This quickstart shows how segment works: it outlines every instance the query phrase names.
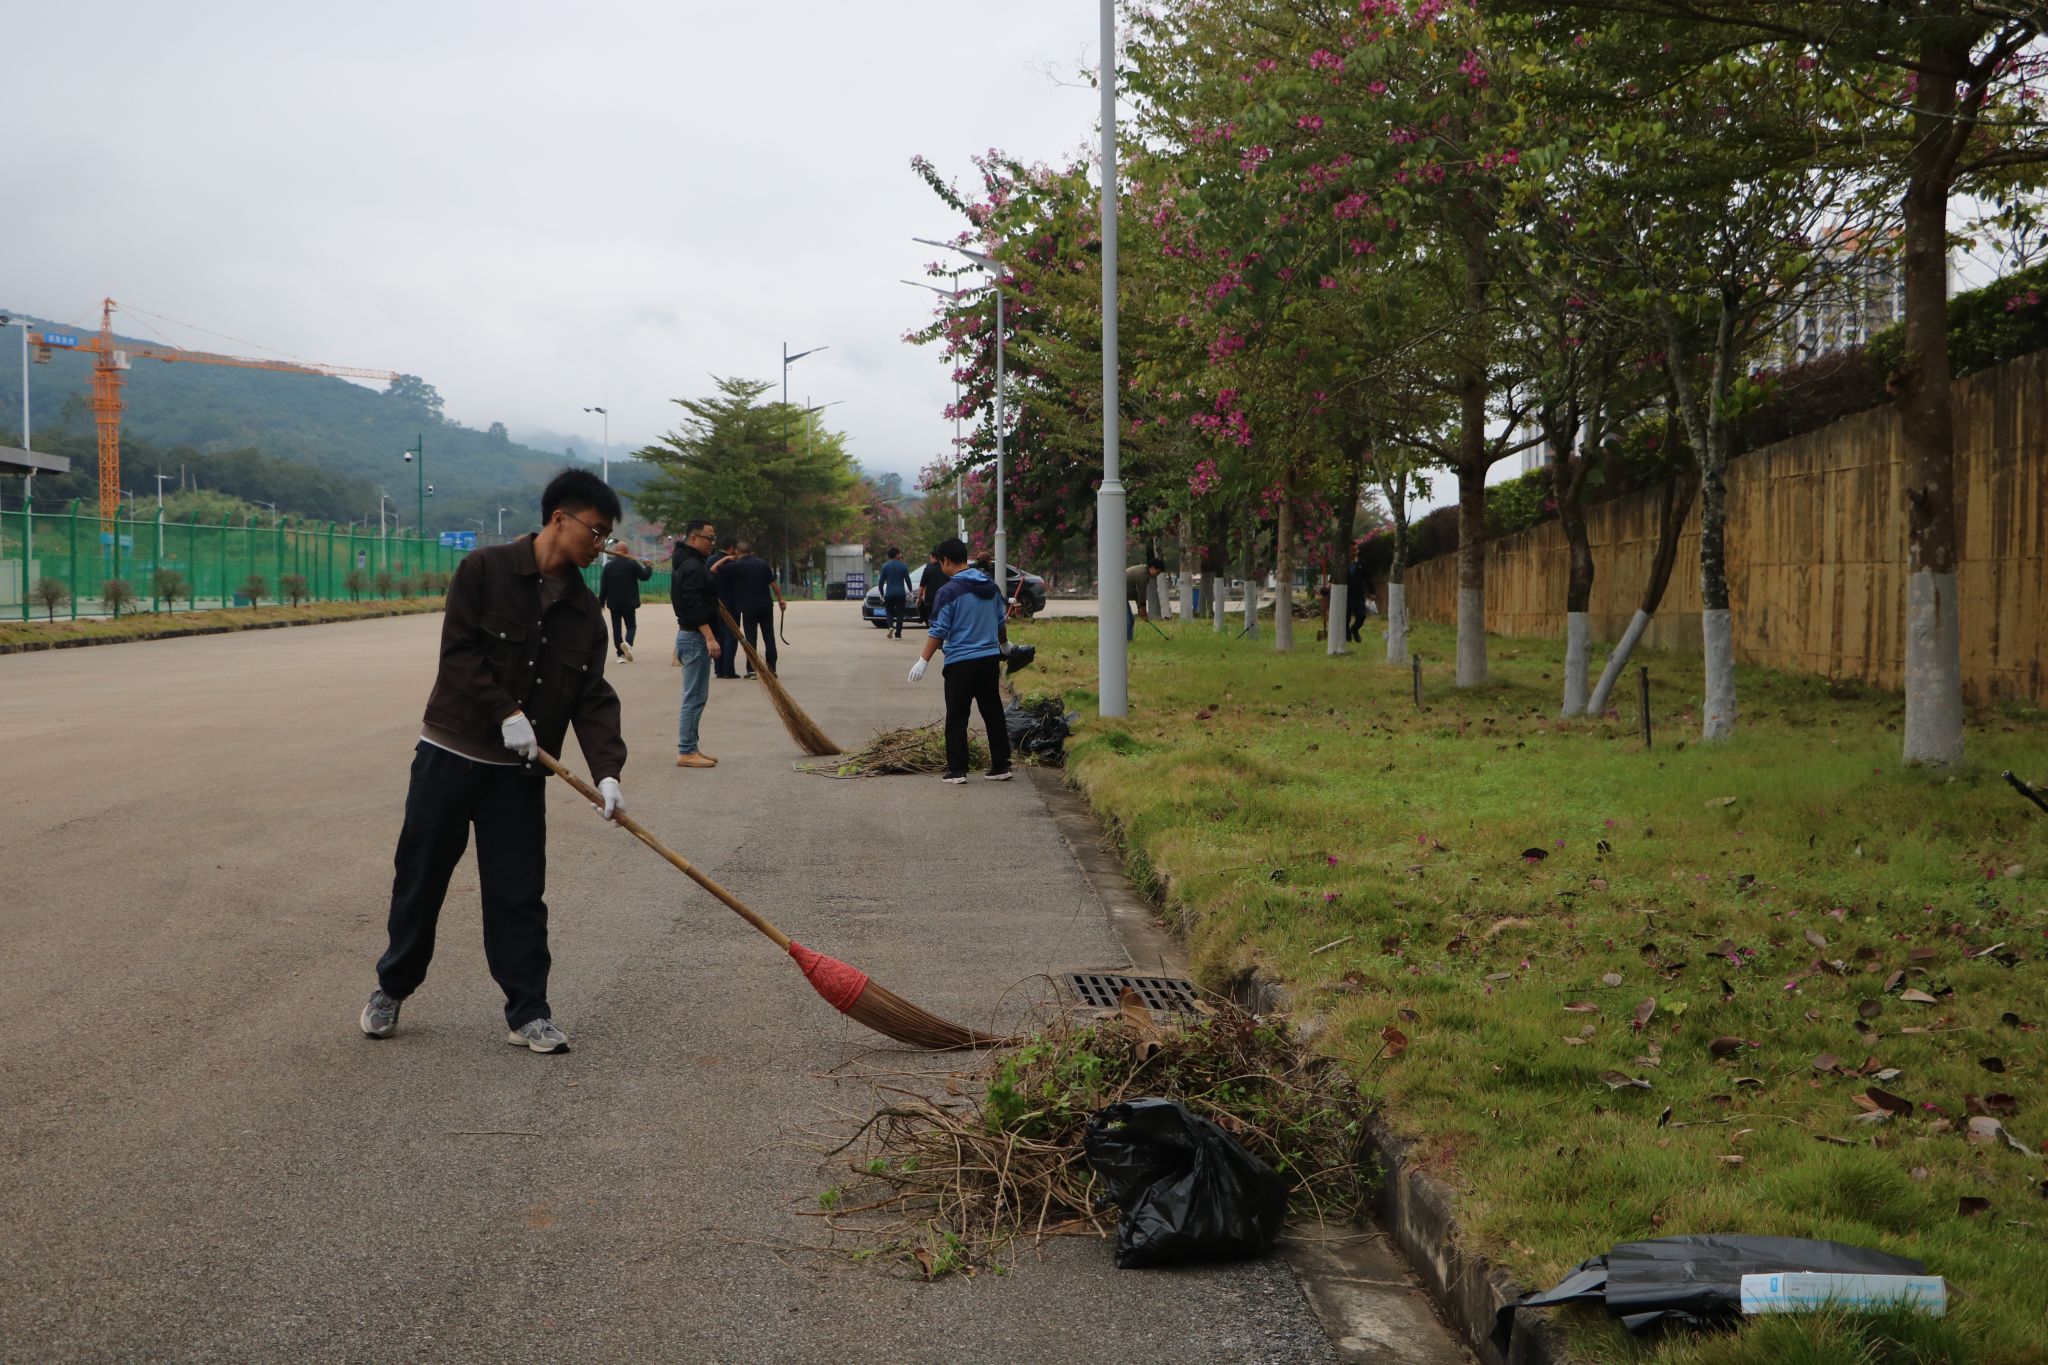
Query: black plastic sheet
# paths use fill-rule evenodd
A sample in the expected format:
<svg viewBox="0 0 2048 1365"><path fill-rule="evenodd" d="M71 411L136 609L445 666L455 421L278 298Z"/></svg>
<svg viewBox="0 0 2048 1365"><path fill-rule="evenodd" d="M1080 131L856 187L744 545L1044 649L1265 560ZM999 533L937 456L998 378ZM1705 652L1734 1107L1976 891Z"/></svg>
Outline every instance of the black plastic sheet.
<svg viewBox="0 0 2048 1365"><path fill-rule="evenodd" d="M1618 1244L1604 1255L1590 1258L1553 1288L1527 1295L1498 1312L1493 1342L1505 1352L1510 1339L1514 1310L1585 1301L1599 1302L1630 1331L1638 1334L1666 1325L1702 1326L1724 1324L1740 1316L1740 1281L1745 1274L1800 1272L1895 1275L1926 1275L1926 1266L1918 1261L1837 1242L1778 1237L1694 1235Z"/></svg>
<svg viewBox="0 0 2048 1365"><path fill-rule="evenodd" d="M1115 1262L1120 1269L1258 1257L1269 1252L1285 1217L1289 1186L1272 1168L1212 1122L1192 1113L1177 1101L1149 1098L1111 1104L1091 1117L1083 1140L1087 1159L1120 1212Z"/></svg>

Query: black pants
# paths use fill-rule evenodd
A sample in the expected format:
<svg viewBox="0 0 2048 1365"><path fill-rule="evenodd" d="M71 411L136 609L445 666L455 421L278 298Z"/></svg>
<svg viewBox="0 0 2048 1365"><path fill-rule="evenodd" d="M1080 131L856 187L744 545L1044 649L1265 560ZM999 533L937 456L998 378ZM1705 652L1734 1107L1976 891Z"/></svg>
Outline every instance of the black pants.
<svg viewBox="0 0 2048 1365"><path fill-rule="evenodd" d="M719 657L714 662L714 675L731 679L738 677L737 663L738 649L734 634L725 626L723 614L714 613L712 624L720 650ZM742 614L728 605L727 609L737 618Z"/></svg>
<svg viewBox="0 0 2048 1365"><path fill-rule="evenodd" d="M1369 589L1352 589L1347 597L1346 639L1350 642L1361 642L1360 630L1367 617L1367 603L1373 599Z"/></svg>
<svg viewBox="0 0 2048 1365"><path fill-rule="evenodd" d="M764 655L764 665L771 674L776 671L778 659L774 608L772 604L744 608L740 614L742 626L748 645ZM765 647L758 637L765 633Z"/></svg>
<svg viewBox="0 0 2048 1365"><path fill-rule="evenodd" d="M907 599L901 596L884 597L884 604L887 611L890 625L890 632L893 637L900 638L907 613Z"/></svg>
<svg viewBox="0 0 2048 1365"><path fill-rule="evenodd" d="M611 611L612 636L615 653L620 653L620 644L630 645L636 642L637 610L633 608L622 608L614 607Z"/></svg>
<svg viewBox="0 0 2048 1365"><path fill-rule="evenodd" d="M545 900L545 776L518 767L477 763L422 741L417 746L395 860L395 875L388 921L389 946L376 965L381 988L394 998L405 999L423 983L434 949L437 923L452 873L465 851L472 822L475 827L483 916L483 940L489 971L506 995L506 1022L514 1030L532 1019L552 1017L545 992L550 968Z"/></svg>
<svg viewBox="0 0 2048 1365"><path fill-rule="evenodd" d="M978 707L986 731L991 760L989 772L1000 773L1011 769L1011 756L1000 686L1002 660L998 656L945 664L943 672L946 706L945 729L948 773L965 774L969 763L968 723L971 708Z"/></svg>

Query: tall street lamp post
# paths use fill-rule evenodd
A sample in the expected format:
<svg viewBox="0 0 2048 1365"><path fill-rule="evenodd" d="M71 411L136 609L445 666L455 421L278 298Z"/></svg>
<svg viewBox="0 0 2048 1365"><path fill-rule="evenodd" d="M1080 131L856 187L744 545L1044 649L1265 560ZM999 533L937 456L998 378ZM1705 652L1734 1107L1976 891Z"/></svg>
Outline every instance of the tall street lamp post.
<svg viewBox="0 0 2048 1365"><path fill-rule="evenodd" d="M416 436L416 445L402 452L405 462L416 464L417 486L416 500L417 514L417 530L423 535L425 526L424 501L427 491L424 475L424 440L423 433Z"/></svg>
<svg viewBox="0 0 2048 1365"><path fill-rule="evenodd" d="M789 353L787 341L782 346L782 405L783 453L786 460L791 451L787 423L789 412L788 383L788 369L791 364L809 355L828 349L830 345L823 345L793 354ZM787 519L787 493L785 489L784 499L783 552L783 576L786 583L791 571L788 517Z"/></svg>
<svg viewBox="0 0 2048 1365"><path fill-rule="evenodd" d="M503 516L509 509L502 507L496 508L497 522L497 535L501 544L503 540Z"/></svg>
<svg viewBox="0 0 2048 1365"><path fill-rule="evenodd" d="M957 364L954 368L954 383L955 401L953 406L954 432L952 460L955 466L956 535L964 541L966 536L963 493L964 475L958 464L962 457L960 429L960 388ZM917 281L904 280L903 283L930 290L956 304L961 300L979 292L975 290L948 290Z"/></svg>
<svg viewBox="0 0 2048 1365"><path fill-rule="evenodd" d="M1114 23L1115 0L1100 0L1100 59L1102 188L1100 197L1102 297L1103 475L1097 498L1098 642L1098 712L1108 718L1128 715L1128 646L1124 632L1116 628L1112 597L1123 598L1127 495L1120 480L1118 349L1118 223L1116 145L1116 37Z"/></svg>
<svg viewBox="0 0 2048 1365"><path fill-rule="evenodd" d="M30 327L27 320L0 314L0 328L11 325L21 328L22 380L22 441L24 450L32 450L30 394ZM24 611L26 617L28 597L26 590L33 557L33 519L32 515L34 472L30 470L23 481L25 538L23 563Z"/></svg>
<svg viewBox="0 0 2048 1365"><path fill-rule="evenodd" d="M157 515L156 556L158 569L162 569L163 549L163 526L165 513L163 495L163 485L171 476L159 472L154 475L156 482Z"/></svg>
<svg viewBox="0 0 2048 1365"><path fill-rule="evenodd" d="M1005 482L1005 343L1006 321L1001 267L993 257L958 246L929 239L913 238L922 244L955 251L989 273L996 300L996 353L995 412L996 476L995 498L996 522L994 537L995 578L998 591L1006 596L1010 593L1007 578L1007 542Z"/></svg>
<svg viewBox="0 0 2048 1365"><path fill-rule="evenodd" d="M603 423L603 451L601 457L601 478L608 483L608 455L609 451L608 428L608 409L603 406L591 406L583 408L584 413L594 413L601 416Z"/></svg>

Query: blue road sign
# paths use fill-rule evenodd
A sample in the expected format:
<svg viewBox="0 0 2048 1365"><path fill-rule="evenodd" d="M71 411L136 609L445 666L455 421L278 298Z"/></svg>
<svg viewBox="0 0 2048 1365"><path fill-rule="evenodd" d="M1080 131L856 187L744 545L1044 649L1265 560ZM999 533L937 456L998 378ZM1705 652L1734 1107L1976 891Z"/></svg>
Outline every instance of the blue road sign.
<svg viewBox="0 0 2048 1365"><path fill-rule="evenodd" d="M439 543L442 547L466 550L476 549L477 533L468 531L445 531L440 534Z"/></svg>
<svg viewBox="0 0 2048 1365"><path fill-rule="evenodd" d="M46 332L41 335L41 344L56 347L76 347L79 343L79 337L74 334L54 333Z"/></svg>

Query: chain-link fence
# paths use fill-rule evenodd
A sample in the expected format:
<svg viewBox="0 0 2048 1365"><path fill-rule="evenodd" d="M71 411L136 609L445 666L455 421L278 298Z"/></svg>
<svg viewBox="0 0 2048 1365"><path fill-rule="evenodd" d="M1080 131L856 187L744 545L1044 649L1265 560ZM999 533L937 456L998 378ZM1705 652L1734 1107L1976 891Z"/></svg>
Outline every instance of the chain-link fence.
<svg viewBox="0 0 2048 1365"><path fill-rule="evenodd" d="M286 516L269 525L236 524L232 517L215 524L160 521L153 517L120 517L108 524L75 501L58 513L25 506L0 512L0 615L31 619L73 619L131 611L177 612L304 601L372 600L439 594L468 549L438 541ZM666 594L668 574L658 571L642 593ZM600 568L585 569L584 579L595 591Z"/></svg>

